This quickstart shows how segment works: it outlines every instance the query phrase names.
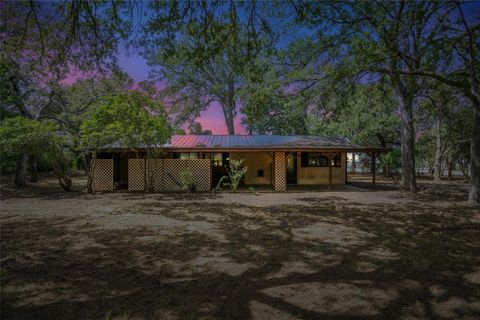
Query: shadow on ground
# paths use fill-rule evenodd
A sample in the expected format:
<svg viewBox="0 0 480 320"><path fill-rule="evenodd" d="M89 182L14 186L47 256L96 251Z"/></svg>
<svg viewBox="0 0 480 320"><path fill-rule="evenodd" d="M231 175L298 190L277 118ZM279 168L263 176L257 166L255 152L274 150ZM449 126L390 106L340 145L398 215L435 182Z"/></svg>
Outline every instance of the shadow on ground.
<svg viewBox="0 0 480 320"><path fill-rule="evenodd" d="M163 195L134 204L128 203L130 195L124 197L125 204L108 217L109 221L120 221L132 216L150 222L141 227L117 227L84 217L6 216L1 225L2 256L1 281L1 317L7 319L124 319L135 318L174 319L385 319L478 318L480 311L480 224L477 208L464 205L438 206L434 194L407 203L372 205L359 204L339 197L303 197L299 194L302 205L273 206L260 208L231 203L227 204L211 203L201 196L192 199Z"/></svg>

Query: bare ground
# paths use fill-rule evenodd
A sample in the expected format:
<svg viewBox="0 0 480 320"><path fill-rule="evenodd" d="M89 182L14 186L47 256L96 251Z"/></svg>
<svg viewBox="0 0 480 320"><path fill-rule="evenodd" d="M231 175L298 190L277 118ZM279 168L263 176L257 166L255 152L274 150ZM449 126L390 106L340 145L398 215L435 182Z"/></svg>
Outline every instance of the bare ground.
<svg viewBox="0 0 480 320"><path fill-rule="evenodd" d="M33 187L18 191L4 184L1 194L1 319L341 319L478 319L480 315L480 208L468 205L465 185L460 183L426 184L425 191L412 195L390 187L375 191L349 186L338 191L248 194L169 194L109 193L92 196L77 190L71 193L61 192L53 180L46 180Z"/></svg>

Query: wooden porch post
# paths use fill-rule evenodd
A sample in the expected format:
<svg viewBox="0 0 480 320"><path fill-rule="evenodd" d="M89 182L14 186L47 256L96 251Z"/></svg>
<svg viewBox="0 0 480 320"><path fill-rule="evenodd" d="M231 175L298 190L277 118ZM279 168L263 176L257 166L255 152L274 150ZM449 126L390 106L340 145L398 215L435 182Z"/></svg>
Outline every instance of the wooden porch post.
<svg viewBox="0 0 480 320"><path fill-rule="evenodd" d="M371 164L372 172L372 183L374 189L376 186L376 153L374 152L371 153L371 157L372 165Z"/></svg>
<svg viewBox="0 0 480 320"><path fill-rule="evenodd" d="M338 154L334 153L328 153L326 155L328 159L329 177L329 189L331 189L333 184L332 181L332 161L335 157ZM341 157L341 154L340 155Z"/></svg>
<svg viewBox="0 0 480 320"><path fill-rule="evenodd" d="M333 188L332 187L332 167L331 163L332 161L332 157L329 157L329 189Z"/></svg>

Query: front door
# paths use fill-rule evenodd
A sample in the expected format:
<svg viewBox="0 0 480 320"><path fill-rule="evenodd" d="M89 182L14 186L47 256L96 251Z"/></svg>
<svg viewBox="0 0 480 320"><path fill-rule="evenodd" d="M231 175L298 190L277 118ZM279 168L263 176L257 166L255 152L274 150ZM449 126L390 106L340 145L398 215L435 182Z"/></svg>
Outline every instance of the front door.
<svg viewBox="0 0 480 320"><path fill-rule="evenodd" d="M287 157L287 184L292 185L298 184L297 183L297 157L296 153L290 153Z"/></svg>

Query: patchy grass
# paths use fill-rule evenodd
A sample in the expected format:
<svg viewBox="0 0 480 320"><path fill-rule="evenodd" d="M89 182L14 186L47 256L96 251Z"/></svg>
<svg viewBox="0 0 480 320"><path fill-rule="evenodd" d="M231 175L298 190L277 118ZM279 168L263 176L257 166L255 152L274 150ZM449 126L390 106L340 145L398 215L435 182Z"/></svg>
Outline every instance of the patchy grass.
<svg viewBox="0 0 480 320"><path fill-rule="evenodd" d="M463 189L443 186L450 192L455 189L455 198L438 190L411 195L397 191L367 192L355 189L345 192L328 192L283 194L267 193L254 196L247 194L194 195L113 193L89 197L80 192L56 198L48 191L48 197L39 190L30 193L28 199L11 192L2 202L1 313L4 319L69 319L88 318L111 319L150 318L173 319L297 319L385 319L478 318L480 311L480 210L459 200L465 196Z"/></svg>

